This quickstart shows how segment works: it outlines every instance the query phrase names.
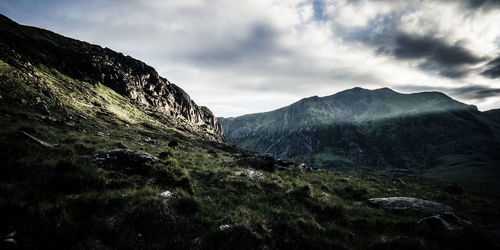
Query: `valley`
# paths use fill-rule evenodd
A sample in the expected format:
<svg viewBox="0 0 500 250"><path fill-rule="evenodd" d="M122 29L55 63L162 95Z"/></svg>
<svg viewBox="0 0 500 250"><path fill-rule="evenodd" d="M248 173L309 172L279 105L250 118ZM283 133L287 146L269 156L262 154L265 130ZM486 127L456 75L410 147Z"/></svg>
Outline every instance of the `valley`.
<svg viewBox="0 0 500 250"><path fill-rule="evenodd" d="M359 105L346 103L337 113L337 105L316 105L323 100L315 96L274 112L218 120L208 108L199 106L177 85L160 76L153 68L140 61L110 49L65 37L43 29L21 25L0 15L0 156L2 160L0 180L0 248L5 249L499 249L500 200L496 191L498 167L498 111L483 112L436 93L417 95L410 100L394 100L389 108L381 101L377 106L367 100ZM379 92L384 96L400 95L388 89L370 91L356 88L343 94L372 93L369 100L376 100ZM454 172L465 180L441 178L426 178L442 175L450 178ZM393 169L411 174L388 175L386 169ZM357 168L383 171L384 175L361 171ZM472 183L475 178L485 182Z"/></svg>

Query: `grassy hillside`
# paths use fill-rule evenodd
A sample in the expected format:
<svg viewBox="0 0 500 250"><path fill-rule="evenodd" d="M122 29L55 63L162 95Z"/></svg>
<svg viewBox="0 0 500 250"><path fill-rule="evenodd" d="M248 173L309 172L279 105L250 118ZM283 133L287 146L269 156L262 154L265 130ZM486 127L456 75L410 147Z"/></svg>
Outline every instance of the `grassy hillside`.
<svg viewBox="0 0 500 250"><path fill-rule="evenodd" d="M1 234L5 235L16 231L16 244L4 242L2 246L21 249L46 248L164 248L253 249L257 248L322 249L329 248L352 249L382 249L393 248L432 249L467 249L478 244L485 248L495 248L494 237L481 226L500 220L495 199L477 197L477 190L467 189L464 194L454 195L441 191L444 184L425 185L410 181L405 183L386 178L291 168L287 170L260 170L265 178L258 180L239 176L236 172L248 169L244 159L258 156L251 152L197 138L154 121L151 117L108 88L74 80L59 73L35 68L40 77L50 83L48 88L54 99L44 99L51 114L51 119L41 116L37 109L37 96L45 96L32 89L24 79L27 75L1 62L1 79L0 156L3 160L0 198ZM450 233L429 231L416 226L416 222L427 214L411 213L389 213L369 206L366 201L369 197L411 196L443 202L454 207L460 217L472 221L476 226L468 230ZM93 155L114 148L127 148L144 151L163 158L164 164L152 166L148 174L106 169L91 161ZM60 145L55 149L47 148L24 136L21 130L49 143ZM175 194L175 198L167 198L159 195L167 190ZM88 99L91 106L75 105L82 99ZM167 145L175 139L180 146L172 148Z"/></svg>
<svg viewBox="0 0 500 250"><path fill-rule="evenodd" d="M31 62L10 57L9 61L0 60L0 172L0 248L5 249L368 249L498 249L498 238L491 232L500 221L499 201L475 187L463 186L463 192L450 192L446 183L430 182L324 171L281 161L246 150L211 140L178 126L177 119L144 107L118 93L104 83L86 81L78 76L68 74L41 61ZM450 231L416 224L430 213L387 212L369 205L367 198L388 196L411 196L445 203L455 208L456 215L474 224L463 229ZM136 165L125 161L112 165L101 164L93 160L97 154L117 148L143 151L160 158L161 162Z"/></svg>

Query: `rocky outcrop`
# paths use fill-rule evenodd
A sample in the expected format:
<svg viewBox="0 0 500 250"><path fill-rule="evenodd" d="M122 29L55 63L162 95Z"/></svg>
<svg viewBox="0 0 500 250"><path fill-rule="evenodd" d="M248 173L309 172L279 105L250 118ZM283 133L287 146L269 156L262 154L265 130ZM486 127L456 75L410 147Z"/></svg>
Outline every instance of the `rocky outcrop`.
<svg viewBox="0 0 500 250"><path fill-rule="evenodd" d="M197 105L185 91L161 76L151 67L139 61L107 49L103 49L107 52L106 54L92 53L92 64L101 75L99 81L113 89L118 93L131 99L144 106L155 110L177 119L178 124L200 133L206 137L223 142L223 134L221 126L210 110L206 107Z"/></svg>
<svg viewBox="0 0 500 250"><path fill-rule="evenodd" d="M456 215L452 214L439 214L441 215L437 215L424 218L420 220L417 224L417 225L422 226L427 226L435 230L442 230L442 229L450 231L456 230L460 230L464 228L472 225L473 224L469 222L457 217Z"/></svg>
<svg viewBox="0 0 500 250"><path fill-rule="evenodd" d="M454 210L450 206L437 202L420 199L416 198L408 197L390 197L386 198L373 198L368 200L368 203L371 205L387 211L404 211L425 212L437 214L454 214Z"/></svg>
<svg viewBox="0 0 500 250"><path fill-rule="evenodd" d="M98 154L93 158L93 162L108 169L115 170L119 170L125 173L129 174L144 173L148 172L150 168L147 164L155 164L163 162L158 158L145 152L138 151L127 149L114 149Z"/></svg>
<svg viewBox="0 0 500 250"><path fill-rule="evenodd" d="M0 39L0 59L17 68L23 68L27 65L41 65L58 71L72 78L96 84L102 84L109 87L121 95L129 98L149 110L160 113L168 117L175 126L208 139L220 142L224 141L222 127L208 108L199 106L180 88L166 79L161 77L155 69L138 60L106 48L62 36L49 31L17 24L4 16L0 15L0 31L2 35Z"/></svg>
<svg viewBox="0 0 500 250"><path fill-rule="evenodd" d="M262 181L265 179L265 175L260 171L255 170L251 169L246 169L244 170L235 172L235 175L238 176L251 180L256 181Z"/></svg>

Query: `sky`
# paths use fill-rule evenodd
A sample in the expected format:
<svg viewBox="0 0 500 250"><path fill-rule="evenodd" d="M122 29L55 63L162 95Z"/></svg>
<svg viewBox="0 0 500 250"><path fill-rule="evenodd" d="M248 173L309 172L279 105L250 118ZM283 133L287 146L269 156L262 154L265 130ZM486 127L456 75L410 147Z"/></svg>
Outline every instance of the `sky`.
<svg viewBox="0 0 500 250"><path fill-rule="evenodd" d="M371 89L387 87L403 93L426 91L441 91L462 102L477 105L481 111L500 107L500 0L244 0L52 0L1 0L0 12L18 23L44 28L63 35L107 47L138 59L154 67L161 75L185 90L197 104L209 107L216 116L226 117L273 110L310 96L326 96L349 88L360 87Z"/></svg>

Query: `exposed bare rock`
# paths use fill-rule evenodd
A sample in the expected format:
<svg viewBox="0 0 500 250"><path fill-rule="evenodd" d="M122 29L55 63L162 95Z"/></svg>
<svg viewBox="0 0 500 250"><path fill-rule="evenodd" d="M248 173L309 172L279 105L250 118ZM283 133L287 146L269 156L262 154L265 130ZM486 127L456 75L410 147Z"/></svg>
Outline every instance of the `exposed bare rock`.
<svg viewBox="0 0 500 250"><path fill-rule="evenodd" d="M171 199L176 198L176 195L172 192L168 190L165 191L161 193L160 192L160 196L161 196L167 199Z"/></svg>
<svg viewBox="0 0 500 250"><path fill-rule="evenodd" d="M473 224L469 222L457 217L456 215L452 214L439 214L441 215L437 215L424 218L420 220L417 224L422 226L425 225L430 227L433 229L444 229L450 231L456 230L460 230L468 226L472 225Z"/></svg>
<svg viewBox="0 0 500 250"><path fill-rule="evenodd" d="M259 171L251 169L247 169L240 171L236 171L235 174L237 176L245 177L245 178L256 181L263 181L265 177L263 173Z"/></svg>
<svg viewBox="0 0 500 250"><path fill-rule="evenodd" d="M166 114L177 119L178 125L186 127L212 139L222 141L223 137L222 127L209 109L205 107L197 105L185 91L161 76L151 67L139 61L108 49L104 49L105 53L95 53L91 49L93 66L101 73L101 77L100 81L122 95L134 100L144 106Z"/></svg>
<svg viewBox="0 0 500 250"><path fill-rule="evenodd" d="M163 162L158 158L145 152L138 151L127 149L114 149L109 151L98 154L93 159L94 162L109 169L118 170L131 174L148 172L149 168L146 164L154 164Z"/></svg>
<svg viewBox="0 0 500 250"><path fill-rule="evenodd" d="M58 147L58 145L51 144L35 137L23 131L21 131L21 135L22 134L33 141L42 146L49 149L57 149Z"/></svg>
<svg viewBox="0 0 500 250"><path fill-rule="evenodd" d="M409 211L424 212L428 212L436 214L443 213L453 214L454 210L450 206L437 202L420 199L416 198L408 197L390 197L386 198L373 198L368 200L369 204L384 210L389 211Z"/></svg>
<svg viewBox="0 0 500 250"><path fill-rule="evenodd" d="M155 69L138 60L114 51L110 49L69 38L47 31L31 27L23 26L4 18L3 23L5 29L2 30L4 37L9 38L2 40L3 47L0 51L0 59L13 66L28 72L26 81L30 81L44 85L41 79L33 69L33 65L41 64L58 71L72 78L94 84L102 84L112 89L119 94L132 100L153 114L160 113L169 118L168 124L210 140L224 142L222 127L208 108L199 106L190 98L188 94L179 87L160 76ZM20 41L12 30L28 30ZM44 34L37 37L29 34ZM28 102L23 99L23 103Z"/></svg>

